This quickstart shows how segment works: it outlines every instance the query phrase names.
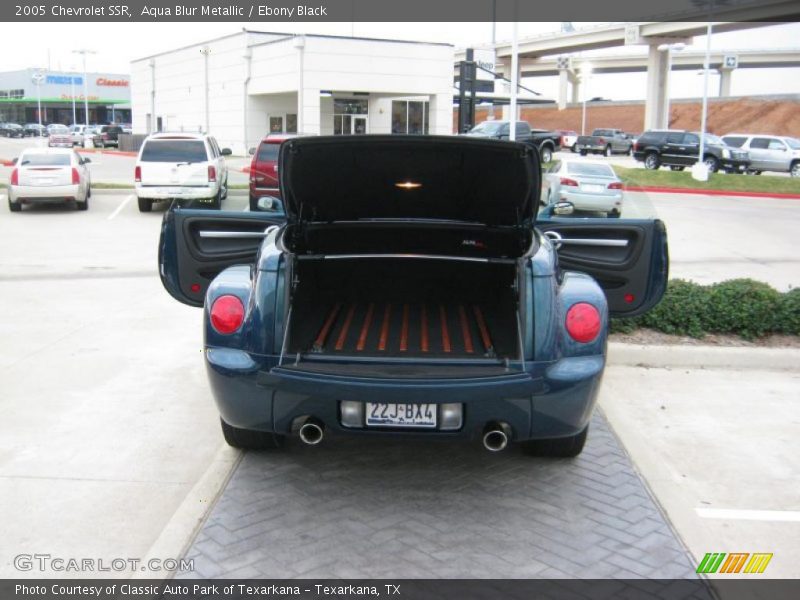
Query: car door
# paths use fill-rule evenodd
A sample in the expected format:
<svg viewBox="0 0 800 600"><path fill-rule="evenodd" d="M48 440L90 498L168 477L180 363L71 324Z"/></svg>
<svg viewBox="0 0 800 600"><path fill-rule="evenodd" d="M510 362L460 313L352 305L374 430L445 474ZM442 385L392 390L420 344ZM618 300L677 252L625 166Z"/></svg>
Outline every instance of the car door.
<svg viewBox="0 0 800 600"><path fill-rule="evenodd" d="M790 171L791 154L787 146L782 140L775 138L771 138L768 145L766 152L769 169L775 171Z"/></svg>
<svg viewBox="0 0 800 600"><path fill-rule="evenodd" d="M191 306L202 306L207 288L215 277L226 268L238 264L253 264L269 227L285 223L285 215L279 206L275 212L256 212L210 211L199 209L170 209L164 215L159 243L159 271L163 286L176 300Z"/></svg>
<svg viewBox="0 0 800 600"><path fill-rule="evenodd" d="M756 170L770 170L769 152L768 149L770 141L770 138L762 137L753 137L750 141L748 149L751 162L750 168Z"/></svg>
<svg viewBox="0 0 800 600"><path fill-rule="evenodd" d="M670 165L687 165L686 148L683 143L684 134L680 132L672 132L666 134L661 150L661 159L662 163Z"/></svg>
<svg viewBox="0 0 800 600"><path fill-rule="evenodd" d="M656 219L621 219L610 222L605 219L591 219L555 218L537 222L536 228L553 241L557 248L560 269L584 272L593 277L602 288L608 301L609 313L615 317L631 317L645 313L658 303L666 290L669 264L667 235L664 223Z"/></svg>

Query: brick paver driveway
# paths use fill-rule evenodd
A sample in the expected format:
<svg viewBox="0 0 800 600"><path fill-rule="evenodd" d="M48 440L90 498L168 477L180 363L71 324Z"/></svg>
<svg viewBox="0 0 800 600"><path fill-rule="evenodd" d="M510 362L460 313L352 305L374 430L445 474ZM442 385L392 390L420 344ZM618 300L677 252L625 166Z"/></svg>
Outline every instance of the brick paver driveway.
<svg viewBox="0 0 800 600"><path fill-rule="evenodd" d="M299 577L316 578L533 578L537 577L624 578L630 577L679 578L695 576L691 560L652 499L602 415L595 414L584 454L573 460L531 459L512 446L501 454L490 454L477 444L338 438L310 448L293 441L284 451L246 454L187 554L195 563L195 570L180 577L271 578Z"/></svg>

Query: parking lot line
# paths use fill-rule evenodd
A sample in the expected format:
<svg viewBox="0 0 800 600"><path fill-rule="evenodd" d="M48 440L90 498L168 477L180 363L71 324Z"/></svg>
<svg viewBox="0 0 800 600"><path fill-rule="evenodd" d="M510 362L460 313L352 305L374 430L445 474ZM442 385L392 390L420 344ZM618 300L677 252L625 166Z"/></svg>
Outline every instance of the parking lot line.
<svg viewBox="0 0 800 600"><path fill-rule="evenodd" d="M115 218L125 207L125 206L136 196L132 194L127 196L125 200L117 207L107 219L109 221Z"/></svg>
<svg viewBox="0 0 800 600"><path fill-rule="evenodd" d="M703 508L695 508L697 515L703 518L737 520L772 521L782 522L800 522L800 511L774 510L723 509Z"/></svg>

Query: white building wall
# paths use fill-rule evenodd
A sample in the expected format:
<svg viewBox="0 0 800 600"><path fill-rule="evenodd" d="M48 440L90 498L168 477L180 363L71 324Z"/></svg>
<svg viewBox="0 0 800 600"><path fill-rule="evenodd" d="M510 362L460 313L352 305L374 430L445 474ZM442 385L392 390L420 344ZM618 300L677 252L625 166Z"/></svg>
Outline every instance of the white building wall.
<svg viewBox="0 0 800 600"><path fill-rule="evenodd" d="M155 70L155 112L150 129L156 128L158 116L162 118L162 129L174 131L206 131L205 83L205 59L201 49L208 47L208 62L209 132L216 137L221 147L231 147L238 153L245 153L244 116L244 84L246 76L246 62L244 58L247 43L278 37L274 35L244 32L150 57L134 61L131 65L131 100L133 111L133 133L148 133L148 114L152 112L152 62Z"/></svg>
<svg viewBox="0 0 800 600"><path fill-rule="evenodd" d="M452 125L452 69L454 54L452 46L317 36L290 36L244 32L132 62L131 67L131 91L134 133L148 132L147 114L151 113L151 60L155 65L155 117L162 117L163 129L192 131L205 130L205 87L203 46L209 47L209 130L223 147L229 147L237 154L243 154L268 132L269 115L298 113L298 128L306 134L333 134L333 98L320 96L321 91L334 91L338 97L350 97L353 92L370 93L369 133L391 133L391 99L421 99L430 101L430 133L450 134ZM250 77L246 89L248 53L250 57Z"/></svg>

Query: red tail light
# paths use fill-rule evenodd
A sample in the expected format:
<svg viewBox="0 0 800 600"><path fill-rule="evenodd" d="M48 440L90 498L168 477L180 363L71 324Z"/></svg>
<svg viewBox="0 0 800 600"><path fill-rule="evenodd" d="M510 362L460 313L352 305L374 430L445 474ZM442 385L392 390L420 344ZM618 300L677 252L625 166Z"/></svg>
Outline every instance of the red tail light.
<svg viewBox="0 0 800 600"><path fill-rule="evenodd" d="M600 137L598 141L598 142L600 145L604 145L606 142L606 140L602 137Z"/></svg>
<svg viewBox="0 0 800 600"><path fill-rule="evenodd" d="M563 147L564 145L565 147L565 139L563 135L559 137L559 145Z"/></svg>
<svg viewBox="0 0 800 600"><path fill-rule="evenodd" d="M10 185L18 185L18 169L14 168L11 174L10 179Z"/></svg>
<svg viewBox="0 0 800 600"><path fill-rule="evenodd" d="M73 167L72 170L72 184L79 184L80 182L80 175L77 169Z"/></svg>
<svg viewBox="0 0 800 600"><path fill-rule="evenodd" d="M141 166L136 166L135 169L135 177L134 175L135 182L141 182Z"/></svg>
<svg viewBox="0 0 800 600"><path fill-rule="evenodd" d="M244 317L244 307L241 301L238 297L231 295L223 295L216 299L211 307L210 316L212 326L218 333L226 335L231 334L238 330L242 325Z"/></svg>
<svg viewBox="0 0 800 600"><path fill-rule="evenodd" d="M578 182L576 180L569 178L562 177L560 180L560 184L563 186L571 186L576 187L578 186Z"/></svg>
<svg viewBox="0 0 800 600"><path fill-rule="evenodd" d="M639 146L638 142L637 142L633 144L633 150L634 152L638 152L639 150Z"/></svg>
<svg viewBox="0 0 800 600"><path fill-rule="evenodd" d="M215 182L216 180L216 170L214 166L209 164L208 169L208 181L211 182Z"/></svg>
<svg viewBox="0 0 800 600"><path fill-rule="evenodd" d="M612 182L607 186L609 190L610 189L620 190L624 188L621 182Z"/></svg>
<svg viewBox="0 0 800 600"><path fill-rule="evenodd" d="M601 329L602 325L599 311L592 304L581 302L571 306L566 315L565 325L568 333L574 340L580 343L588 343L596 339Z"/></svg>

